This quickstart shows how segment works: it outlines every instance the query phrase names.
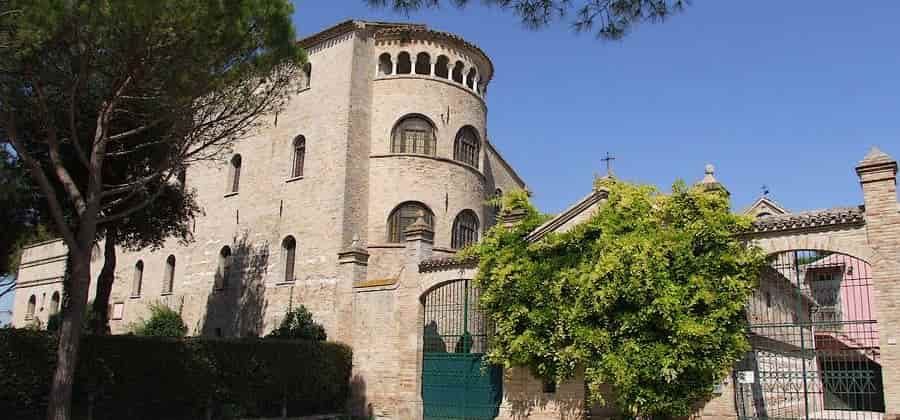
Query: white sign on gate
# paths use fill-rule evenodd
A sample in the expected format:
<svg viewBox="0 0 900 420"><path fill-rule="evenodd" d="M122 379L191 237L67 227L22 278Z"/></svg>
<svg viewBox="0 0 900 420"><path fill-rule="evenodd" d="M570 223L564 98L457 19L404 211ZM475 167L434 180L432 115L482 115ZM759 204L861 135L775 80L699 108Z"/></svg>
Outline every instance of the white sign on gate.
<svg viewBox="0 0 900 420"><path fill-rule="evenodd" d="M755 383L755 378L754 371L739 371L737 374L737 379L739 384L751 384Z"/></svg>

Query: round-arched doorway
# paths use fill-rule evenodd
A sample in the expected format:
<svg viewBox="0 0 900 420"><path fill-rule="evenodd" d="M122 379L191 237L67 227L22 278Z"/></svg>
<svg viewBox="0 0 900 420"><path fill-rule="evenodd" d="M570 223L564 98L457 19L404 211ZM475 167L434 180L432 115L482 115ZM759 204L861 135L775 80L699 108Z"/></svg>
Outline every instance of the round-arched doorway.
<svg viewBox="0 0 900 420"><path fill-rule="evenodd" d="M437 286L424 294L422 300L424 308L422 390L424 419L492 419L497 416L502 398L502 371L498 366L484 365L484 356L492 329L487 315L479 306L480 291L468 279L451 281Z"/></svg>

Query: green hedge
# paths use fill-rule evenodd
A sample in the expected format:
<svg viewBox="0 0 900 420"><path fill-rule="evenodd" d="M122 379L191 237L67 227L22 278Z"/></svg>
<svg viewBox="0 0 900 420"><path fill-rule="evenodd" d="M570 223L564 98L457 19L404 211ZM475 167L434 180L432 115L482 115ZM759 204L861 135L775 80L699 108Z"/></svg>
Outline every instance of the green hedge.
<svg viewBox="0 0 900 420"><path fill-rule="evenodd" d="M351 350L342 344L307 341L260 339L170 339L129 336L85 336L77 370L72 410L76 418L85 418L90 408L95 420L116 419L203 419L209 412L217 419L237 417L279 417L285 405L290 417L342 411L348 396L351 365ZM0 331L0 412L17 419L43 419L46 402L54 366L55 338L44 332L7 329Z"/></svg>

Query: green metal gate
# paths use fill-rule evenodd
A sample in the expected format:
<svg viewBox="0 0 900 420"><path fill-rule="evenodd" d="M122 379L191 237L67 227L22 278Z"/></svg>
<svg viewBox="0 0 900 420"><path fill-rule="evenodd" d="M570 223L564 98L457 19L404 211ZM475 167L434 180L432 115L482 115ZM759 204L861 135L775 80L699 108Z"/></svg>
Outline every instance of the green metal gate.
<svg viewBox="0 0 900 420"><path fill-rule="evenodd" d="M424 297L425 317L423 333L424 345L423 354L422 393L425 419L492 419L497 416L502 396L502 370L498 367L484 364L483 359L491 329L486 315L478 306L479 290L471 285L469 280L457 280L435 288Z"/></svg>
<svg viewBox="0 0 900 420"><path fill-rule="evenodd" d="M735 369L735 394L739 416L743 419L842 419L881 420L884 410L884 400L880 361L880 346L877 323L874 315L875 297L869 264L855 257L825 251L795 250L772 255L747 310L752 349Z"/></svg>

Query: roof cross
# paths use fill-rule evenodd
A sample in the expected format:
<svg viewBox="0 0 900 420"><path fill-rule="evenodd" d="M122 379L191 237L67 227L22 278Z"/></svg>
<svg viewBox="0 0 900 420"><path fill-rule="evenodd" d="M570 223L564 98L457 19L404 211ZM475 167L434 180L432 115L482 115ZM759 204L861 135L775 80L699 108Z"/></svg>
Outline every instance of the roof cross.
<svg viewBox="0 0 900 420"><path fill-rule="evenodd" d="M605 157L601 159L605 164L606 165L607 175L611 177L613 174L612 165L612 161L616 160L616 158L608 152L607 152Z"/></svg>

